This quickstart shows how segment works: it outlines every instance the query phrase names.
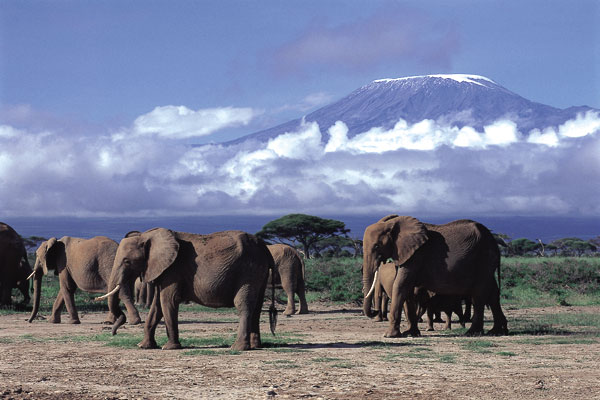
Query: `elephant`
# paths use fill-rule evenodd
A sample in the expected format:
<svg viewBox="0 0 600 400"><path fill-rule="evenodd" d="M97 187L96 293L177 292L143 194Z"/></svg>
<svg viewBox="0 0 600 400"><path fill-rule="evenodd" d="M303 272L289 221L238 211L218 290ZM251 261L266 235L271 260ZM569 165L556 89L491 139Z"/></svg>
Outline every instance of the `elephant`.
<svg viewBox="0 0 600 400"><path fill-rule="evenodd" d="M392 287L396 274L396 267L394 263L382 263L379 269L374 285L373 298L365 301L372 301L375 305L376 313L370 317L374 317L376 322L388 321L387 315L389 298L388 293L392 293Z"/></svg>
<svg viewBox="0 0 600 400"><path fill-rule="evenodd" d="M420 318L423 314L427 313L428 320L427 325L427 331L434 331L433 322L437 322L433 315L443 311L446 315L445 330L451 330L451 317L452 313L456 314L462 327L465 327L465 319L462 308L462 302L463 298L461 296L451 295L437 294L428 290L423 287L416 287L414 293L417 306L417 317Z"/></svg>
<svg viewBox="0 0 600 400"><path fill-rule="evenodd" d="M59 278L60 289L53 305L52 315L49 321L53 323L60 323L63 305L65 305L70 316L70 324L76 324L80 323L74 300L74 295L77 288L87 292L98 293L105 293L113 264L118 245L114 240L101 236L85 239L66 236L58 240L53 237L41 243L36 252L36 260L34 270L34 303L31 315L28 321L32 322L37 315L40 303L42 277L52 269ZM121 297L128 310L131 324L138 324L142 322L138 312L133 303L133 281L131 286L125 287L121 293ZM116 315L108 313L107 322L114 323Z"/></svg>
<svg viewBox="0 0 600 400"><path fill-rule="evenodd" d="M368 294L375 281L377 269L382 261L392 258L398 269L392 288L389 327L384 337L399 337L405 335L419 336L415 306L409 300L413 297L415 287L422 287L440 294L467 296L472 299L474 312L471 325L466 334L471 336L483 334L484 322L483 317L485 304L489 304L492 311L494 324L488 334L499 335L508 333L507 321L500 305L500 253L494 237L488 229L480 223L470 220L458 220L442 225L427 224L408 216L388 215L365 229L363 244L363 294ZM401 334L399 328L401 309L407 303L407 317L409 329ZM371 316L371 303L365 300L363 307L365 315ZM493 275L498 271L498 284Z"/></svg>
<svg viewBox="0 0 600 400"><path fill-rule="evenodd" d="M274 268L274 259L264 243L253 235L239 231L225 231L204 235L174 231L163 228L156 228L122 239L118 247L109 283L109 293L101 297L108 297L109 310L119 316L113 326L113 335L126 319L119 307L117 295L121 287L127 287L137 276L141 276L143 282L153 282L156 292L144 328L144 339L137 345L144 349L158 348L155 338L156 327L164 315L168 341L162 348L166 350L181 348L178 329L178 309L181 302L190 301L210 307L236 307L240 315L237 335L232 350L247 350L261 347L260 329L260 317L269 271ZM274 332L276 312L273 304L270 309L271 328Z"/></svg>
<svg viewBox="0 0 600 400"><path fill-rule="evenodd" d="M27 258L26 250L22 239L18 233L9 225L0 222L0 305L12 305L12 289L17 288L23 293L24 299L23 303L29 303L29 283L27 277L31 274L32 270Z"/></svg>
<svg viewBox="0 0 600 400"><path fill-rule="evenodd" d="M295 293L297 293L300 301L300 307L296 314L306 314L309 312L305 294L305 266L301 256L295 249L290 246L283 244L275 244L267 246L275 262L274 274L269 275L269 282L274 275L274 284L280 284L287 296L287 306L283 313L288 316L296 313L295 304Z"/></svg>
<svg viewBox="0 0 600 400"><path fill-rule="evenodd" d="M148 282L142 282L141 278L138 277L135 282L134 288L134 292L135 304L144 305L147 309L151 306L155 291L153 284Z"/></svg>

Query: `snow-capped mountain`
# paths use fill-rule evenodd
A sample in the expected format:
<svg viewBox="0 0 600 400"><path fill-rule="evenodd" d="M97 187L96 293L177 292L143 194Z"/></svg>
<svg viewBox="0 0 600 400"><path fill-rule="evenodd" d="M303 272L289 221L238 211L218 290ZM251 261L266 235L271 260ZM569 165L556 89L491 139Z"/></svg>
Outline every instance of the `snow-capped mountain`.
<svg viewBox="0 0 600 400"><path fill-rule="evenodd" d="M401 118L411 124L427 119L435 121L439 124L459 127L470 126L479 131L498 120L510 120L516 123L518 130L526 135L534 128L542 130L548 127L556 127L579 114L593 109L585 106L560 109L528 100L485 77L476 75L450 74L452 75L432 75L376 80L358 89L336 102L312 112L304 117L305 122L317 122L323 133L323 140L328 140L326 130L337 121L343 121L348 128L348 138L376 127L391 129ZM251 134L238 139L230 143L238 143L251 139L266 141L283 133L296 131L303 121L299 118L268 129Z"/></svg>

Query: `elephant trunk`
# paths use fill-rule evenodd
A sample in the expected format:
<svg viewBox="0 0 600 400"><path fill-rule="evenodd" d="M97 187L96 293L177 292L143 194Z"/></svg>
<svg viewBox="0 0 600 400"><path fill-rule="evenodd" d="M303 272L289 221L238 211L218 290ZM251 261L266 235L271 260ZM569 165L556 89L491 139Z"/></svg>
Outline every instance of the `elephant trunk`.
<svg viewBox="0 0 600 400"><path fill-rule="evenodd" d="M363 264L363 293L365 296L363 300L363 311L365 315L370 318L374 318L377 314L371 310L372 304L372 299L374 290L374 286L376 282L376 271L373 273L372 271L376 269L371 270L370 267L371 263L369 261L368 257Z"/></svg>
<svg viewBox="0 0 600 400"><path fill-rule="evenodd" d="M34 302L31 315L27 322L31 323L35 319L39 310L41 294L41 286L42 282L43 274L42 268L38 268L37 266L33 273L34 285L33 284L34 292Z"/></svg>
<svg viewBox="0 0 600 400"><path fill-rule="evenodd" d="M121 274L118 273L117 269L113 268L111 275L109 284L108 289L108 306L111 313L114 317L114 321L112 329L112 333L114 336L117 332L118 328L126 322L126 316L122 311L119 305L119 289L128 286L121 284L122 279Z"/></svg>

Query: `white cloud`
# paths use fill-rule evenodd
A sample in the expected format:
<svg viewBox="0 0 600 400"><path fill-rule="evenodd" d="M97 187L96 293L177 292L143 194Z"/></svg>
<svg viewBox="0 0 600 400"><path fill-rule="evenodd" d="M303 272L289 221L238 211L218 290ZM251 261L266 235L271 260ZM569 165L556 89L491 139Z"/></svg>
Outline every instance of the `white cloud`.
<svg viewBox="0 0 600 400"><path fill-rule="evenodd" d="M598 115L588 113L558 127L522 134L511 121L499 121L479 131L469 127L458 128L427 120L413 125L401 120L391 130L376 128L349 138L347 125L340 120L330 127L320 127L315 123L303 123L296 132L288 132L262 144L245 143L233 146L211 145L192 147L171 139L175 134L150 136L136 135L138 127L125 128L116 134L94 137L76 136L72 133L20 131L8 125L0 126L0 204L6 215L35 215L76 214L80 215L257 212L274 214L288 212L353 213L385 213L391 211L407 213L565 213L584 212L590 214L600 214L598 185L594 184L600 175ZM327 129L330 139L323 144L321 129Z"/></svg>
<svg viewBox="0 0 600 400"><path fill-rule="evenodd" d="M170 105L166 106L157 107L152 111L137 118L134 122L133 129L133 133L137 135L157 135L161 137L175 139L183 139L193 137L205 136L225 128L243 125L247 125L258 113L254 110L250 108L236 108L230 107L202 109L194 111L184 106L175 106Z"/></svg>

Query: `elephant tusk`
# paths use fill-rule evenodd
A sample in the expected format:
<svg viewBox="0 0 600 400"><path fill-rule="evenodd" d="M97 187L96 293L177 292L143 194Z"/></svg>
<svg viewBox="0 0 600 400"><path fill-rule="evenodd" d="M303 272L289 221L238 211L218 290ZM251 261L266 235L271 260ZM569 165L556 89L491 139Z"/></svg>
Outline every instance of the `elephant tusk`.
<svg viewBox="0 0 600 400"><path fill-rule="evenodd" d="M30 280L35 274L36 271L34 270L27 278L26 280Z"/></svg>
<svg viewBox="0 0 600 400"><path fill-rule="evenodd" d="M374 273L373 283L369 291L365 297L365 299L369 298L373 292L374 291L377 278L378 270Z"/></svg>
<svg viewBox="0 0 600 400"><path fill-rule="evenodd" d="M102 296L96 298L93 300L98 301L103 300L107 298L115 293L119 291L119 289L120 285L117 285L112 291Z"/></svg>

